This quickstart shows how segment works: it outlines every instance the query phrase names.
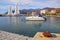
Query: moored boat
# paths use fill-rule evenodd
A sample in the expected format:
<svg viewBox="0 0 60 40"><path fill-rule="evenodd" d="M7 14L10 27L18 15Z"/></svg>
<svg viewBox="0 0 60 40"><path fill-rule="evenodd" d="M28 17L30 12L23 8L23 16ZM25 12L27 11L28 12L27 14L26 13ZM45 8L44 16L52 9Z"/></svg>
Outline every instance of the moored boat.
<svg viewBox="0 0 60 40"><path fill-rule="evenodd" d="M44 16L43 18L42 15L39 14L39 16L29 16L25 18L26 20L31 21L40 21L45 20Z"/></svg>
<svg viewBox="0 0 60 40"><path fill-rule="evenodd" d="M37 21L42 20L46 20L42 17L34 16L30 16L25 18L27 19L25 20L28 20L35 21L33 20Z"/></svg>

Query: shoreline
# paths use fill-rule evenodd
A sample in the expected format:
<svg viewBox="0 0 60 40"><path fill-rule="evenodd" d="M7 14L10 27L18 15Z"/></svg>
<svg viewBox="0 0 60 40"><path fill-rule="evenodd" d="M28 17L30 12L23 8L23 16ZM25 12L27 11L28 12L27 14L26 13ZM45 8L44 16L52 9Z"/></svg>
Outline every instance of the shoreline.
<svg viewBox="0 0 60 40"><path fill-rule="evenodd" d="M12 33L4 31L1 31L0 29L0 40L32 40L32 37L30 37L22 35Z"/></svg>
<svg viewBox="0 0 60 40"><path fill-rule="evenodd" d="M37 32L35 36L34 37L30 37L22 35L17 34L4 31L1 31L0 29L0 40L41 40L39 39L44 40L48 40L46 39L50 40L54 39L52 40L60 40L60 34L53 33L51 34L56 35L56 37L53 37L47 38L42 35L43 32ZM39 37L39 35L40 35L40 36ZM41 36L42 36L42 37L41 38Z"/></svg>

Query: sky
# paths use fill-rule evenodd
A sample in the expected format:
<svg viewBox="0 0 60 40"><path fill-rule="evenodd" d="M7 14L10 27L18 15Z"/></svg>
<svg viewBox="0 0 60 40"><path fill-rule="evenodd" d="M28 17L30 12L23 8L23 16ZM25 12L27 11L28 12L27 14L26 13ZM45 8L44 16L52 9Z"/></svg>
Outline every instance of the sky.
<svg viewBox="0 0 60 40"><path fill-rule="evenodd" d="M20 10L25 9L36 9L40 8L41 9L47 7L55 8L59 8L60 6L60 0L0 0L0 13L4 13L7 12L9 7L11 6L13 10L14 10L17 3L18 3L19 9L22 9Z"/></svg>

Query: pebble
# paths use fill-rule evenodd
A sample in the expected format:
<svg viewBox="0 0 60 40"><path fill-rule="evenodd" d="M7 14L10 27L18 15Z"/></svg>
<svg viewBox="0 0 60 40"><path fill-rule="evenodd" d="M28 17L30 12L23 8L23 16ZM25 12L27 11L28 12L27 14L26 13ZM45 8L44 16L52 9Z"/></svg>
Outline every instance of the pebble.
<svg viewBox="0 0 60 40"><path fill-rule="evenodd" d="M22 35L12 33L3 31L0 31L0 40L32 40L32 37L30 37Z"/></svg>

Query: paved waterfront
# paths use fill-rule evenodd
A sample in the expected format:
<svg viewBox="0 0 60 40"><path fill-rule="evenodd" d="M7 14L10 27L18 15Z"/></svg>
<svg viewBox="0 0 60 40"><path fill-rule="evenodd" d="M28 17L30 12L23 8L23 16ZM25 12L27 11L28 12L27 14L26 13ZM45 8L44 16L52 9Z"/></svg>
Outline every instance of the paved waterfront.
<svg viewBox="0 0 60 40"><path fill-rule="evenodd" d="M7 32L3 31L0 31L0 40L32 40L32 37L29 37L17 34Z"/></svg>
<svg viewBox="0 0 60 40"><path fill-rule="evenodd" d="M51 33L53 37L45 37L41 34L44 32L37 32L35 36L34 36L32 40L60 40L60 34L52 33Z"/></svg>

